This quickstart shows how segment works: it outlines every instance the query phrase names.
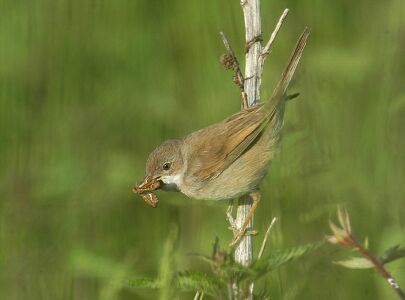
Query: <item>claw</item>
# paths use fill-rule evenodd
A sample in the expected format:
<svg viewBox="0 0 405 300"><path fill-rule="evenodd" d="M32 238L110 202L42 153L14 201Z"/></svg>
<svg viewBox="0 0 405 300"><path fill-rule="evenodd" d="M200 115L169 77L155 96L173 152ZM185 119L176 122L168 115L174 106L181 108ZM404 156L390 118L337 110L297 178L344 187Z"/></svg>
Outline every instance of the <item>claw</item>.
<svg viewBox="0 0 405 300"><path fill-rule="evenodd" d="M257 192L254 192L250 193L250 197L252 198L253 202L252 206L241 227L242 228L236 228L236 226L232 226L233 224L230 225L234 233L234 237L229 246L232 247L236 245L241 239L245 234L248 235L256 235L257 233L256 231L252 230L248 230L249 224L258 205L260 201L260 193L256 191Z"/></svg>
<svg viewBox="0 0 405 300"><path fill-rule="evenodd" d="M231 227L228 229L232 229L236 233L229 245L229 247L233 247L245 236L254 236L258 234L258 231L256 230L249 230L245 229L243 230L239 230Z"/></svg>

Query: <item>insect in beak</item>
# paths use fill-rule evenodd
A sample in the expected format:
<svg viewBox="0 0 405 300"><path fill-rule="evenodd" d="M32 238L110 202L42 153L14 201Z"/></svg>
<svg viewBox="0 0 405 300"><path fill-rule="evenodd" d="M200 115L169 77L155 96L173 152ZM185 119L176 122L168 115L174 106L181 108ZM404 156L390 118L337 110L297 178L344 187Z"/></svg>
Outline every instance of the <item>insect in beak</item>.
<svg viewBox="0 0 405 300"><path fill-rule="evenodd" d="M155 178L149 177L151 176L146 176L143 182L137 186L136 186L131 190L135 193L139 194L145 202L149 205L154 208L156 208L159 201L157 197L152 191L159 189L162 183L160 179L160 177Z"/></svg>
<svg viewBox="0 0 405 300"><path fill-rule="evenodd" d="M160 188L162 181L161 183L160 177L155 178L149 177L151 176L146 176L142 183L141 183L137 186L136 186L131 190L135 193L141 194L141 193L149 191L153 191L159 188Z"/></svg>
<svg viewBox="0 0 405 300"><path fill-rule="evenodd" d="M153 193L151 192L141 193L140 195L145 202L146 203L152 207L155 208L157 207L159 200L157 196Z"/></svg>

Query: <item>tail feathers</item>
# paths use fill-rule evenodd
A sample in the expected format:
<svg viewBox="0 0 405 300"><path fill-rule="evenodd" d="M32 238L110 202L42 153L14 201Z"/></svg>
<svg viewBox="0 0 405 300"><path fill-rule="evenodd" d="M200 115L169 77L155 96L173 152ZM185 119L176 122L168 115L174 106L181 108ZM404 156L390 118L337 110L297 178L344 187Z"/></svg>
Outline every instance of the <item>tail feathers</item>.
<svg viewBox="0 0 405 300"><path fill-rule="evenodd" d="M280 103L284 100L286 91L288 87L295 72L296 68L303 53L308 38L310 34L310 30L306 27L299 39L295 48L291 55L289 62L285 68L277 85L273 92L271 99L268 104L268 108L270 120L274 116L278 109Z"/></svg>

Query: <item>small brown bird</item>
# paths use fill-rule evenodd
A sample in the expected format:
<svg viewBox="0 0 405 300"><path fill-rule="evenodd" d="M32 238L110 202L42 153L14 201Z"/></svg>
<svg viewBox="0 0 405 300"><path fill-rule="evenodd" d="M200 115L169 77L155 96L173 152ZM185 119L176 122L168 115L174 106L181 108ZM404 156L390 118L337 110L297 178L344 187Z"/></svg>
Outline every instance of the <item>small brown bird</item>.
<svg viewBox="0 0 405 300"><path fill-rule="evenodd" d="M270 101L265 104L260 104L237 113L225 120L194 132L181 139L167 140L157 147L149 156L146 166L146 176L143 182L132 190L141 195L146 202L153 207L157 207L158 199L152 192L157 189L179 191L192 198L218 200L235 198L245 195L251 195L253 202L252 208L239 233L235 238L234 243L243 236L260 199L259 184L265 176L269 166L277 151L283 119L287 87L291 80L305 47L310 30L306 29L300 37L287 65L274 91Z"/></svg>

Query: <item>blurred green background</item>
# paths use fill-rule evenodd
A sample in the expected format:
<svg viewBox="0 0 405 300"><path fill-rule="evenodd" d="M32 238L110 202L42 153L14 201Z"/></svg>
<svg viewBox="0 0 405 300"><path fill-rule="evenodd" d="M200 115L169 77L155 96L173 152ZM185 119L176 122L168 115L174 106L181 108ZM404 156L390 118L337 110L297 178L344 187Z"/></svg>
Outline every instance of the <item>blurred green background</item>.
<svg viewBox="0 0 405 300"><path fill-rule="evenodd" d="M0 299L154 299L166 297L160 291L138 290L121 287L116 281L141 275L157 276L160 268L167 236L178 230L172 260L176 269L209 271L208 267L190 253L210 254L215 235L225 247L232 237L225 219L226 204L192 200L176 193L160 193L160 206L153 210L131 191L132 186L143 178L145 161L149 152L164 139L181 136L226 117L239 110L239 91L218 61L224 49L218 33L223 30L228 36L239 58L243 62L244 31L242 11L237 0L216 1L78 0L42 0L30 1L0 0ZM405 58L405 3L400 0L374 1L331 1L263 0L262 4L263 32L266 41L284 7L290 8L290 13L266 62L263 84L263 100L268 98L298 36L306 25L312 28L311 38L290 91L302 93L299 99L288 103L282 149L263 185L263 198L255 218L255 226L262 234L272 217L279 217L270 239L270 251L321 239L328 231L328 220L335 217L337 205L348 207L358 238L370 237L370 250L379 255L390 245L405 243ZM332 261L347 256L347 252L332 246L325 247L276 271L258 286L267 288L275 299L395 299L395 295L375 272L368 270L350 270L334 265ZM388 266L399 282L405 285L405 262L399 261ZM174 292L171 298L190 299L194 295ZM262 241L260 234L255 240L255 252Z"/></svg>

